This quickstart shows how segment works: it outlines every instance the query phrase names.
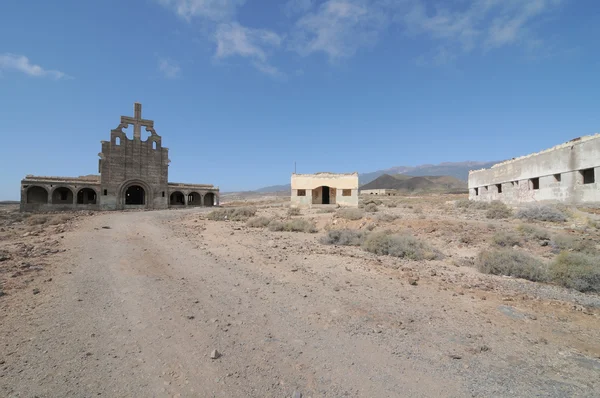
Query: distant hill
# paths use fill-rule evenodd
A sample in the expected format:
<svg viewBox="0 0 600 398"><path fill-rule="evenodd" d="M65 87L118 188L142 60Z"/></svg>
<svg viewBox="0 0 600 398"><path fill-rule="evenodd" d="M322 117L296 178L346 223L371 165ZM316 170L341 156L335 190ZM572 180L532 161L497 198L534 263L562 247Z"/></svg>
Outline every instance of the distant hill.
<svg viewBox="0 0 600 398"><path fill-rule="evenodd" d="M392 175L385 174L370 182L360 187L360 190L375 189L392 189L400 191L402 193L419 193L442 192L466 192L467 188L467 183L451 176L420 176L412 177L401 174L392 176Z"/></svg>
<svg viewBox="0 0 600 398"><path fill-rule="evenodd" d="M359 186L363 186L384 175L396 176L401 175L417 177L422 176L444 176L453 177L466 183L468 179L469 170L475 170L484 168L488 168L501 161L482 162L480 161L467 161L463 162L446 162L434 165L432 164L426 164L418 166L398 166L387 169L363 173L359 173ZM287 191L292 190L289 183L284 185L277 185L261 188L255 191L261 193Z"/></svg>

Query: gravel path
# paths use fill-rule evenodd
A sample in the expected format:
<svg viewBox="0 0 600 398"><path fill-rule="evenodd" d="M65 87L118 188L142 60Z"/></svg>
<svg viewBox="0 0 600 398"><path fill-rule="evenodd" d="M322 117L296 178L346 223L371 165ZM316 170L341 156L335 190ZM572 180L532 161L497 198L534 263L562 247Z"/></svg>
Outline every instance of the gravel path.
<svg viewBox="0 0 600 398"><path fill-rule="evenodd" d="M237 227L234 223L210 223L199 220L199 211L177 211L106 213L83 219L74 232L67 232L61 244L67 251L56 256L47 274L53 279L39 286L39 295L27 290L1 299L0 397L89 397L93 396L182 397L291 397L296 390L306 397L398 397L595 396L600 389L600 324L597 313L591 315L542 302L503 298L488 291L466 291L441 280L444 272L421 277L415 286L406 283L407 270L375 267L366 255L341 256L332 249L317 251L314 235L279 233ZM219 358L211 359L211 351L217 350Z"/></svg>

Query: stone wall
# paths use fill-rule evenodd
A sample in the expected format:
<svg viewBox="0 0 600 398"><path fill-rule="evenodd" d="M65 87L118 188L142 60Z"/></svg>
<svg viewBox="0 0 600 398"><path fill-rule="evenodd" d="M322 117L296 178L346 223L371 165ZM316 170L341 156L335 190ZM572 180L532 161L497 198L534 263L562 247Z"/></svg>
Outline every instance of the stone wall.
<svg viewBox="0 0 600 398"><path fill-rule="evenodd" d="M299 207L310 207L314 205L326 204L344 206L358 207L358 173L339 174L333 173L317 173L315 174L293 174L291 178L291 205ZM329 198L328 204L323 201L327 202L327 195Z"/></svg>
<svg viewBox="0 0 600 398"><path fill-rule="evenodd" d="M486 201L499 200L509 204L516 204L533 202L593 203L600 202L600 186L598 180L600 176L600 134L576 139L541 152L497 164L489 169L473 171L469 172L469 199Z"/></svg>
<svg viewBox="0 0 600 398"><path fill-rule="evenodd" d="M68 178L36 177L30 176L21 181L21 201L20 205L21 211L76 210L96 210L100 208L99 204L100 182L86 179Z"/></svg>

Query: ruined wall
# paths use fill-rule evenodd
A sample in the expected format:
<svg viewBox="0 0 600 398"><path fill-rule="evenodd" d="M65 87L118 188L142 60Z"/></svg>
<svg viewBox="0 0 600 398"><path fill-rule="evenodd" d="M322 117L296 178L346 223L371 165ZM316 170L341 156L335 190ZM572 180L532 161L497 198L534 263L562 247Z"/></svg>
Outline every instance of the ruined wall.
<svg viewBox="0 0 600 398"><path fill-rule="evenodd" d="M211 185L197 184L168 183L169 199L169 207L188 207L199 206L204 207L219 206L220 202L220 189ZM177 194L183 195L184 203L174 203L173 200Z"/></svg>
<svg viewBox="0 0 600 398"><path fill-rule="evenodd" d="M509 204L514 204L543 201L548 202L583 203L600 202L600 192L598 182L600 175L600 135L593 135L579 138L538 153L515 159L495 165L489 169L473 171L469 172L469 199L486 201L499 200Z"/></svg>
<svg viewBox="0 0 600 398"><path fill-rule="evenodd" d="M169 198L167 185L168 181L168 149L161 146L161 138L157 135L151 135L145 142L138 138L128 139L125 133L119 129L111 130L111 141L103 141L100 163L101 181L101 209L123 209L125 205L125 191L129 186L138 185L144 189L146 197L144 207L158 209L163 209L168 207Z"/></svg>
<svg viewBox="0 0 600 398"><path fill-rule="evenodd" d="M292 174L291 181L291 202L292 206L307 207L322 203L323 193L323 187L326 186L330 188L330 204L334 205L358 207L358 173L339 174L331 173L317 173L315 174Z"/></svg>

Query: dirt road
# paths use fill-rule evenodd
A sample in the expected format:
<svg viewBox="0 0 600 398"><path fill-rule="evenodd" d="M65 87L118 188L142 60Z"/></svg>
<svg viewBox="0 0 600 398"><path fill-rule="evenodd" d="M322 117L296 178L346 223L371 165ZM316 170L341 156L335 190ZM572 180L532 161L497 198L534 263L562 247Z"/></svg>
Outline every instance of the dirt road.
<svg viewBox="0 0 600 398"><path fill-rule="evenodd" d="M61 245L67 250L55 257L51 281L39 284L39 295L28 291L3 299L0 330L0 396L31 397L289 397L296 391L307 397L333 397L594 396L600 389L598 317L513 298L504 302L492 292L473 291L449 284L435 276L421 278L415 287L401 278L401 270L377 269L370 265L376 260L364 254L336 255L335 248L320 249L314 235L252 230L230 223L204 223L188 210L99 214L82 220L72 232L65 233ZM216 349L222 356L211 360L211 352ZM193 223L197 229L185 228L182 223Z"/></svg>

